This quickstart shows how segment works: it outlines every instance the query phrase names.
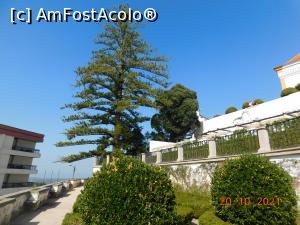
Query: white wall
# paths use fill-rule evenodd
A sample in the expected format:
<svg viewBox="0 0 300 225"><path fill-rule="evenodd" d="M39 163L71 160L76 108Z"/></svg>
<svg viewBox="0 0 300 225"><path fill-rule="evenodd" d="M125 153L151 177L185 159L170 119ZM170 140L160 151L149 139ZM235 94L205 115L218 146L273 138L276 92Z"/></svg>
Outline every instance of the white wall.
<svg viewBox="0 0 300 225"><path fill-rule="evenodd" d="M289 87L295 87L299 82L300 84L300 63L298 60L298 62L291 64L283 66L279 71L277 71L279 79L284 81L282 85L285 85L285 87L282 87L283 89Z"/></svg>
<svg viewBox="0 0 300 225"><path fill-rule="evenodd" d="M151 140L149 144L149 151L152 152L158 150L162 148L166 148L171 147L175 145L175 143L171 142L154 141Z"/></svg>
<svg viewBox="0 0 300 225"><path fill-rule="evenodd" d="M266 118L293 111L300 110L300 92L298 92L287 96L270 101L269 101L262 104L245 109L234 112L210 119L203 122L203 133L214 130L227 127L245 123Z"/></svg>
<svg viewBox="0 0 300 225"><path fill-rule="evenodd" d="M292 75L285 78L286 87L294 87L298 84L300 83L300 72L299 75Z"/></svg>

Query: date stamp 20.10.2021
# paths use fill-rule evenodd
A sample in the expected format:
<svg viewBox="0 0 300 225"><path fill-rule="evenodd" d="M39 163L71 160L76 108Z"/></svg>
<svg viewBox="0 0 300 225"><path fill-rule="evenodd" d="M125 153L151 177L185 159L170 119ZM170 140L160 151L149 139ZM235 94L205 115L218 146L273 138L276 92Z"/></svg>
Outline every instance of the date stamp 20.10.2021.
<svg viewBox="0 0 300 225"><path fill-rule="evenodd" d="M280 205L282 201L281 197L278 196L276 197L273 196L269 197L262 196L253 198L254 197L247 196L249 197L240 197L234 198L225 196L221 196L219 199L219 204L224 207L229 207L233 205L233 204L243 206L254 206L252 205L261 206L278 206Z"/></svg>

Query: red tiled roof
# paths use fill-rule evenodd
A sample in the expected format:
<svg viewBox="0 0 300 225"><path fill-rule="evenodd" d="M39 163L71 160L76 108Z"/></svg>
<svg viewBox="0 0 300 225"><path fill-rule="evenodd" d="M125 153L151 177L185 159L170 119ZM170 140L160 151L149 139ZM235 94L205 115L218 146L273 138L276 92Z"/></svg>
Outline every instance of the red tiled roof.
<svg viewBox="0 0 300 225"><path fill-rule="evenodd" d="M0 134L6 134L4 135L12 136L18 138L35 142L43 142L44 138L44 136L43 134L35 133L30 131L24 130L18 128L12 127L6 125L0 124Z"/></svg>
<svg viewBox="0 0 300 225"><path fill-rule="evenodd" d="M286 65L294 63L298 61L300 61L300 53L298 54L289 60L286 64Z"/></svg>

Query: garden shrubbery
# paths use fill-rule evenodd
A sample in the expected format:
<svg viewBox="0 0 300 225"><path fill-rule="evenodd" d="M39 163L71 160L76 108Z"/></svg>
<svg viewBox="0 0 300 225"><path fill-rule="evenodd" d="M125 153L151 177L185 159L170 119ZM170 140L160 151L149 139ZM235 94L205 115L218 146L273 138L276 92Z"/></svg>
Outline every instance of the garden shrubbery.
<svg viewBox="0 0 300 225"><path fill-rule="evenodd" d="M281 95L281 97L287 96L294 93L298 92L298 90L297 89L293 87L288 87L290 88L285 88L287 89L282 90Z"/></svg>
<svg viewBox="0 0 300 225"><path fill-rule="evenodd" d="M253 101L253 105L258 105L264 103L264 101L260 99L256 99Z"/></svg>
<svg viewBox="0 0 300 225"><path fill-rule="evenodd" d="M226 109L225 114L227 114L237 111L237 108L233 107L230 107Z"/></svg>
<svg viewBox="0 0 300 225"><path fill-rule="evenodd" d="M179 224L180 219L175 212L175 195L169 177L163 170L158 167L151 166L132 158L121 156L118 158L114 157L110 165L106 165L90 179L87 181L80 197L80 204L74 208L80 213L85 225L90 225L95 224L99 225L103 224L108 225L121 225L128 224L138 225L149 224L158 225L163 224L168 225L175 224Z"/></svg>
<svg viewBox="0 0 300 225"><path fill-rule="evenodd" d="M251 102L247 101L243 103L242 108L243 109L249 108L250 107L250 103Z"/></svg>
<svg viewBox="0 0 300 225"><path fill-rule="evenodd" d="M238 159L226 161L223 165L217 167L213 176L211 190L212 202L216 210L216 215L223 220L236 224L275 225L294 225L296 222L296 212L297 200L295 192L292 186L292 179L286 171L277 165L271 162L265 157L253 155L244 155ZM244 199L250 197L250 202Z"/></svg>
<svg viewBox="0 0 300 225"><path fill-rule="evenodd" d="M298 83L295 87L299 92L300 90L300 83Z"/></svg>

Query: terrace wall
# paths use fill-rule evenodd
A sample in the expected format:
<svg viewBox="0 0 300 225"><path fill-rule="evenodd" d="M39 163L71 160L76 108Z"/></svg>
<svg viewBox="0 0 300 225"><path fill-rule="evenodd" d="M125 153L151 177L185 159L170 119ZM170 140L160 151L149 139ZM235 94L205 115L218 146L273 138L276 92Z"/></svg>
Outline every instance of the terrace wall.
<svg viewBox="0 0 300 225"><path fill-rule="evenodd" d="M65 193L73 188L84 184L84 180L80 180L76 180L64 181L37 187L5 195L0 196L0 225L9 225L12 218L14 218L23 212L29 210L35 210L45 204L49 198L58 197L62 196Z"/></svg>

